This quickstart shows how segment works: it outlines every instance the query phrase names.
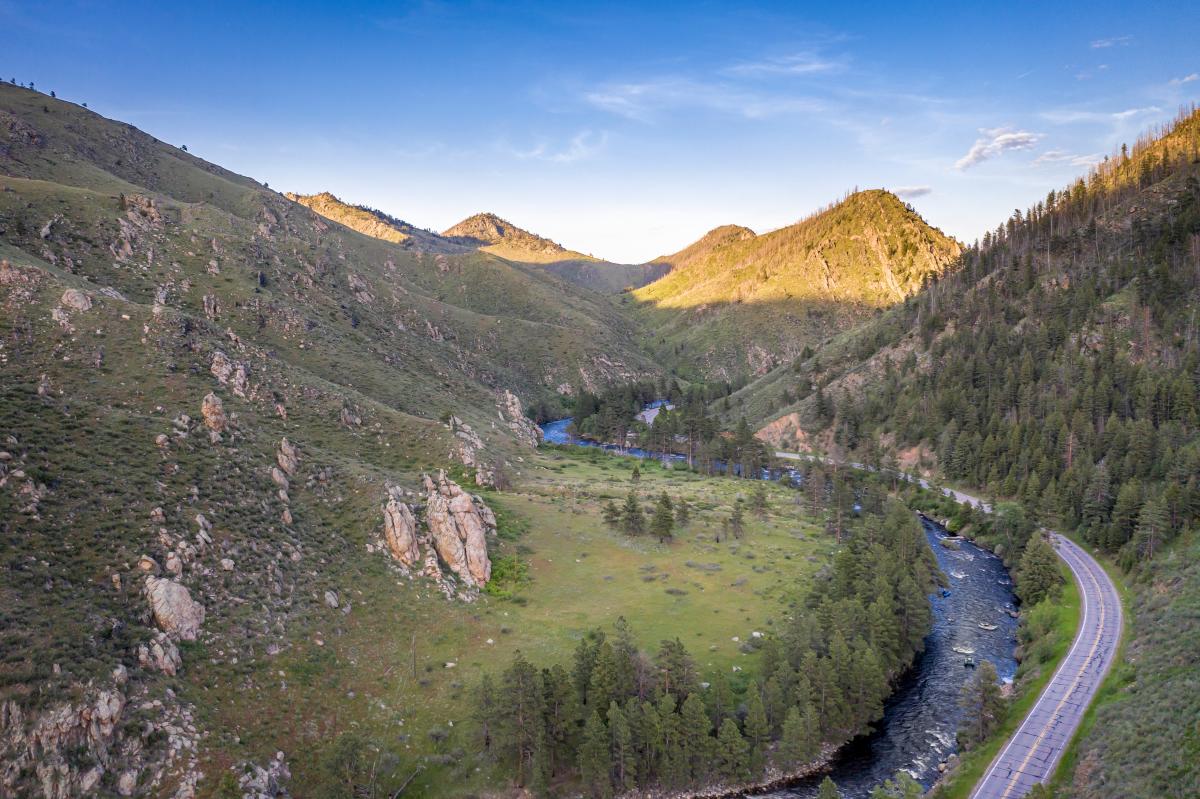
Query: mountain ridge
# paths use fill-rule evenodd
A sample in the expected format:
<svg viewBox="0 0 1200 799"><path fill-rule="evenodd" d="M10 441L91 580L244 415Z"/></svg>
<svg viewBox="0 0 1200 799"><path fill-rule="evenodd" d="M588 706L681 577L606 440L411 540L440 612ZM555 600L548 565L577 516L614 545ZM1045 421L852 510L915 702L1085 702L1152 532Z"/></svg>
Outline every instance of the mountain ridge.
<svg viewBox="0 0 1200 799"><path fill-rule="evenodd" d="M674 255L660 257L655 263L671 265L666 276L633 292L639 314L665 338L658 356L706 374L732 377L740 373L763 374L778 360L789 360L829 335L829 329L843 329L916 292L925 281L948 270L961 249L958 243L924 221L911 207L884 190L859 191L790 225L760 235L740 225L718 226Z"/></svg>

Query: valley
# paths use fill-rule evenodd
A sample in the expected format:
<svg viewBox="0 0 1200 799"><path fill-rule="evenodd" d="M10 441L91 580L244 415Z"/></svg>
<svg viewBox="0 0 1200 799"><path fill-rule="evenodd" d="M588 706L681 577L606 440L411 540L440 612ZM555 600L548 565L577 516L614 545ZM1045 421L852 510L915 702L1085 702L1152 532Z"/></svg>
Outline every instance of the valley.
<svg viewBox="0 0 1200 799"><path fill-rule="evenodd" d="M339 191L280 192L140 130L14 80L0 86L0 797L155 796L175 799L621 797L636 799L767 795L824 799L1192 797L1200 788L1195 619L1200 482L1200 114L1193 105L968 244L941 231L909 201L922 187L862 189L772 230L722 224L673 254L620 264L558 242L485 211L437 231L405 221L429 214L422 206L375 209ZM621 135L587 133L562 153L541 144L511 157L564 169L591 146L627 146ZM651 118L617 102L632 125Z"/></svg>

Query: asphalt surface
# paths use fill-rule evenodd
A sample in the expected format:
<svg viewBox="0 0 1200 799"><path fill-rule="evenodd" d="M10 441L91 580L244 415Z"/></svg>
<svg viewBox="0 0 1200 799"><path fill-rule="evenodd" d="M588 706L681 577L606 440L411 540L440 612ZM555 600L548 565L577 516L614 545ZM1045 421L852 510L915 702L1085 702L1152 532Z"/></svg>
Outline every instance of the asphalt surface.
<svg viewBox="0 0 1200 799"><path fill-rule="evenodd" d="M1013 737L1005 743L971 794L969 799L1021 799L1036 785L1050 778L1115 658L1122 632L1123 610L1118 592L1105 571L1085 550L1061 535L1051 532L1050 539L1057 554L1069 567L1079 588L1081 600L1081 623L1070 650ZM944 491L957 500L990 512L990 505L977 497L950 489ZM827 458L797 453L775 452L777 457L793 460L817 460L831 462ZM867 466L850 463L849 467L872 470ZM923 487L930 488L926 481L917 479Z"/></svg>
<svg viewBox="0 0 1200 799"><path fill-rule="evenodd" d="M1082 612L1080 628L1068 654L1015 734L1000 751L971 795L971 799L1017 799L1026 795L1035 785L1050 778L1115 658L1122 631L1123 618L1120 597L1104 570L1086 551L1065 537L1051 533L1051 540L1058 554L1070 568L1080 589Z"/></svg>

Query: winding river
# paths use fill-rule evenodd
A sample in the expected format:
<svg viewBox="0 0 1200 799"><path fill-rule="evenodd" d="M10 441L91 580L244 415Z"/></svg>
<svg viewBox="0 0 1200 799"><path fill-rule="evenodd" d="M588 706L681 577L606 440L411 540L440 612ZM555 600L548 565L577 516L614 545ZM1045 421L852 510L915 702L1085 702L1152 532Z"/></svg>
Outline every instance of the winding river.
<svg viewBox="0 0 1200 799"><path fill-rule="evenodd" d="M969 542L955 539L953 548L941 544L949 536L941 526L924 519L924 530L941 568L949 580L948 596L939 591L930 597L934 613L933 626L925 641L925 649L886 702L884 714L875 732L850 742L834 758L827 773L837 784L844 799L865 799L873 788L900 771L906 771L928 790L939 776L938 765L956 751L955 734L962 712L957 703L962 686L974 673L964 662L969 656L975 663L991 660L1001 678L1010 682L1016 671L1015 651L1017 621L1006 612L1014 608L1014 597L1008 574L999 558ZM772 797L805 799L816 796L823 774L767 795ZM542 428L547 443L599 446L593 442L572 441L565 431L571 419L545 423ZM637 457L651 457L651 453L628 448L621 453ZM994 630L983 629L979 624L996 625ZM968 656L954 649L974 651Z"/></svg>

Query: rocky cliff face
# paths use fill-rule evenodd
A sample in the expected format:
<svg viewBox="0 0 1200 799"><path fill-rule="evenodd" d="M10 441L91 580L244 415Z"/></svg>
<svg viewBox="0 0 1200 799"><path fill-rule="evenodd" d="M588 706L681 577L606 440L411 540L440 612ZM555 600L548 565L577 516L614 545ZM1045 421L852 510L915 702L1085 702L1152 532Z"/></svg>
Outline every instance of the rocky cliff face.
<svg viewBox="0 0 1200 799"><path fill-rule="evenodd" d="M483 586L491 577L491 565L487 552L487 536L496 532L496 520L490 509L440 472L435 479L426 474L423 479L427 493L426 520L431 538L441 560L468 586Z"/></svg>
<svg viewBox="0 0 1200 799"><path fill-rule="evenodd" d="M488 538L496 533L497 524L495 515L482 499L465 491L442 471L435 476L423 475L425 495L423 528L418 522L419 507L405 502L403 490L394 487L389 490L388 498L383 507L384 533L381 544L395 561L406 568L419 569L420 575L436 580L447 597L456 594L454 581L446 579L443 567L449 570L467 591L462 596L470 599L472 590L486 585L491 576L491 564L488 552Z"/></svg>

